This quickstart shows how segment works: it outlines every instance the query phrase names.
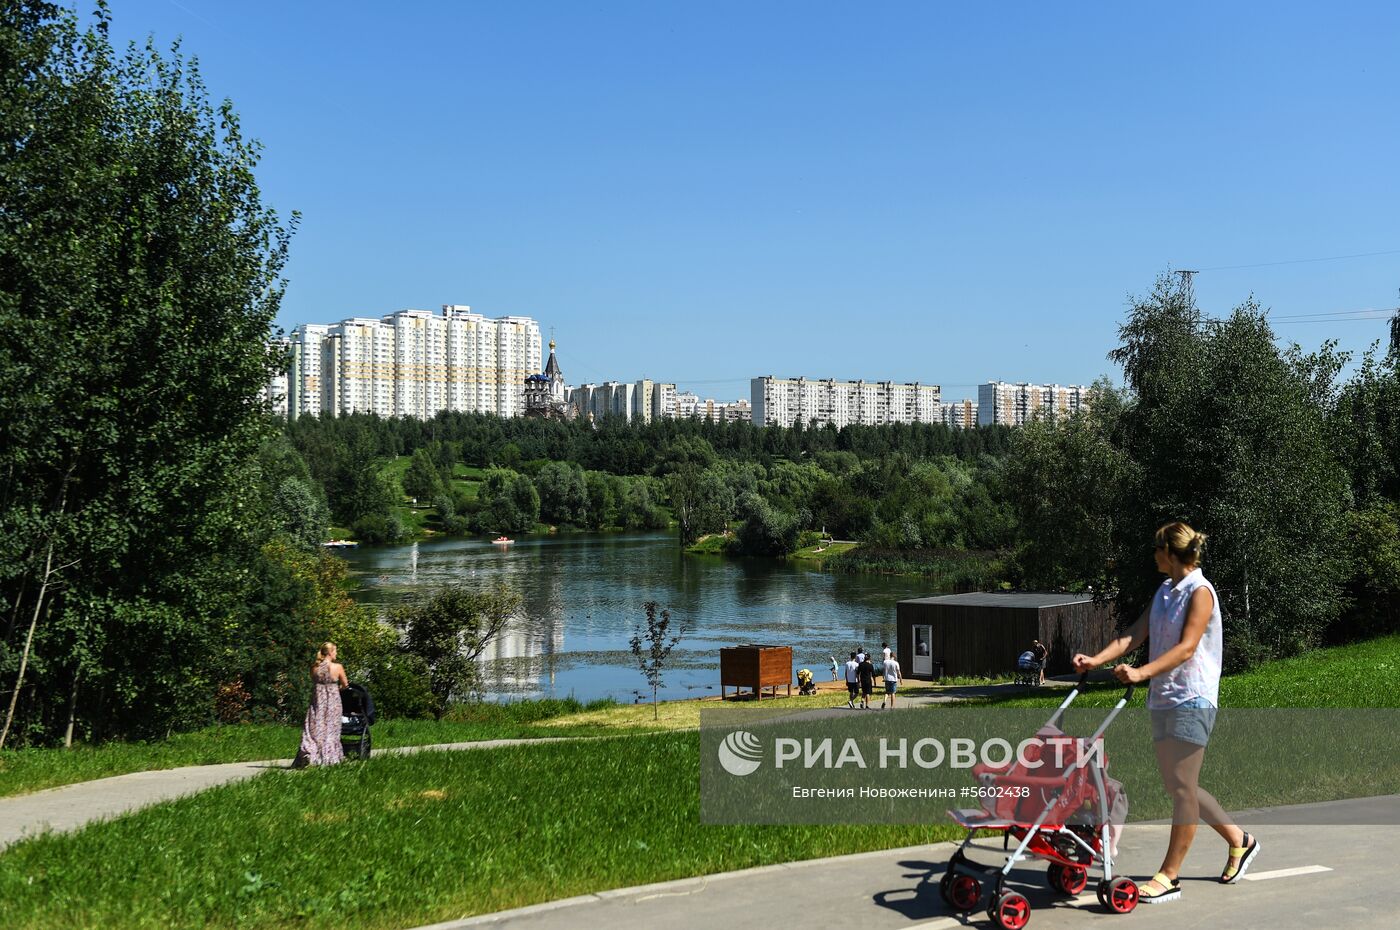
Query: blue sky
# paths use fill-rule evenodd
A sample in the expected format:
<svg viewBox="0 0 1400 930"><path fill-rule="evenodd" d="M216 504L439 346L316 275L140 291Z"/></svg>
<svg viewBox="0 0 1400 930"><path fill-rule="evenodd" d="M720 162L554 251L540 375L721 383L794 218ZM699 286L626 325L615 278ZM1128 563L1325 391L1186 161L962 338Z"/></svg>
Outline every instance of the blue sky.
<svg viewBox="0 0 1400 930"><path fill-rule="evenodd" d="M116 38L183 36L216 97L229 96L267 152L258 177L270 204L305 215L294 244L281 326L461 302L489 315L530 314L555 331L569 381L654 377L722 398L745 396L755 374L941 382L948 400L989 379L1085 382L1105 373L1129 293L1144 293L1166 268L1203 268L1195 292L1207 312L1222 313L1252 293L1279 317L1400 305L1400 120L1396 119L1400 6L1393 4L1173 4L644 2L338 3L187 0L113 0ZM1385 335L1384 320L1280 323L1279 335L1311 345L1333 336L1354 351ZM1335 261L1232 267L1378 252L1392 253Z"/></svg>

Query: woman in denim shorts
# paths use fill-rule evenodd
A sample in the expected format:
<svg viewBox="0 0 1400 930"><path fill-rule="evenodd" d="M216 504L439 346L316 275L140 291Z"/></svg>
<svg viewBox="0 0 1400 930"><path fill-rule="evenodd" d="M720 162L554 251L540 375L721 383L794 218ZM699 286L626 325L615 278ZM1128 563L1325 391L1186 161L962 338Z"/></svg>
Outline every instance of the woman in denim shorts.
<svg viewBox="0 0 1400 930"><path fill-rule="evenodd" d="M1260 846L1258 840L1232 823L1215 798L1197 784L1205 749L1215 721L1222 661L1221 616L1217 594L1198 566L1206 537L1181 521L1162 526L1154 536L1156 567L1168 576L1134 625L1094 656L1075 655L1074 666L1081 673L1116 659L1149 642L1149 662L1139 667L1122 664L1113 667L1115 678L1126 684L1150 680L1148 702L1155 751L1164 786L1173 800L1173 823L1166 855L1155 877L1139 886L1141 902L1154 904L1180 899L1179 871L1195 835L1197 820L1205 820L1228 843L1228 859L1219 881L1232 885L1244 875Z"/></svg>

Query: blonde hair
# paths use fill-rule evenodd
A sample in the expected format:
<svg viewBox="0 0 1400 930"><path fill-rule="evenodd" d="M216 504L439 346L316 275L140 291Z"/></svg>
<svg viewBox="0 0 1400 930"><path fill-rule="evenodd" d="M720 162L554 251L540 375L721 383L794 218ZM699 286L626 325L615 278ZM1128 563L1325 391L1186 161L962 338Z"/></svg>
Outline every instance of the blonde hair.
<svg viewBox="0 0 1400 930"><path fill-rule="evenodd" d="M313 673L321 664L329 658L331 653L335 648L335 644L329 641L322 643L318 649L315 661L313 663L312 669Z"/></svg>
<svg viewBox="0 0 1400 930"><path fill-rule="evenodd" d="M1185 565L1191 566L1199 564L1207 538L1206 534L1198 532L1184 522L1176 521L1164 525L1157 530L1154 536L1154 543L1157 548L1165 548Z"/></svg>

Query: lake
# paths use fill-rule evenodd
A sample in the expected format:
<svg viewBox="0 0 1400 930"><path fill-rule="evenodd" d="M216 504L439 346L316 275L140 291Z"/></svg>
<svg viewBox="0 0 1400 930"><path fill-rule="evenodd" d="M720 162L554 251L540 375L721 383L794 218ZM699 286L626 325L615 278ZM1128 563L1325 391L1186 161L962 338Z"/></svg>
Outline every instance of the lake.
<svg viewBox="0 0 1400 930"><path fill-rule="evenodd" d="M635 630L646 623L642 603L653 599L672 612L672 629L684 633L665 672L662 698L694 697L719 690L718 648L743 643L769 643L794 647L794 668L810 667L819 680L830 678L830 655L843 661L858 644L877 650L883 641L895 641L895 604L899 599L931 593L935 587L929 579L863 574L830 574L775 560L684 555L675 536L667 533L577 534L525 537L504 548L480 539L451 538L393 547L367 547L341 552L359 586L355 598L382 607L450 582L483 587L505 580L524 596L523 616L488 651L483 665L490 698L544 697L611 698L625 703L651 696L627 646Z"/></svg>

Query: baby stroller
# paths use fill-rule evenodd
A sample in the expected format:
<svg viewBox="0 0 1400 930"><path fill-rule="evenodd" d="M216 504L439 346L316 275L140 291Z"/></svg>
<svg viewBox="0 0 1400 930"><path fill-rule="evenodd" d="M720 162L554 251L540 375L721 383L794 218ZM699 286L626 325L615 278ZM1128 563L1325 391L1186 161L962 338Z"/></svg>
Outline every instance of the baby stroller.
<svg viewBox="0 0 1400 930"><path fill-rule="evenodd" d="M969 833L951 859L939 888L944 901L957 913L971 912L981 903L984 882L991 887L987 914L1001 930L1021 930L1030 918L1030 904L1023 894L1006 888L1006 880L1015 863L1025 859L1048 860L1047 880L1054 890L1073 897L1087 886L1089 866L1100 863L1103 876L1096 889L1099 902L1112 913L1129 914L1138 904L1138 889L1132 879L1113 873L1113 857L1117 834L1127 813L1127 800L1121 784L1107 777L1107 758L1099 739L1135 692L1132 684L1090 738L1066 737L1056 725L1066 710L1086 686L1086 674L1036 735L1042 740L1038 768L1027 767L1018 760L1000 768L980 764L973 769L982 787L1001 790L983 801L983 808L949 810L950 816ZM1004 850L1017 841L1001 866L983 866L966 855L978 830L1002 833ZM1060 741L1065 748L1060 759L1052 741ZM1099 752L1085 752L1096 745Z"/></svg>
<svg viewBox="0 0 1400 930"><path fill-rule="evenodd" d="M1018 656L1014 681L1014 685L1022 685L1032 687L1039 687L1041 682L1041 672L1043 668L1043 663L1037 659L1036 654L1033 650L1027 650Z"/></svg>
<svg viewBox="0 0 1400 930"><path fill-rule="evenodd" d="M351 683L348 687L340 690L342 706L341 735L342 749L346 757L355 756L361 759L369 758L372 746L371 727L375 720L376 715L373 701L366 687L360 684Z"/></svg>
<svg viewBox="0 0 1400 930"><path fill-rule="evenodd" d="M813 673L808 669L804 668L797 671L797 678L799 685L799 695L815 695L817 691L814 680Z"/></svg>

